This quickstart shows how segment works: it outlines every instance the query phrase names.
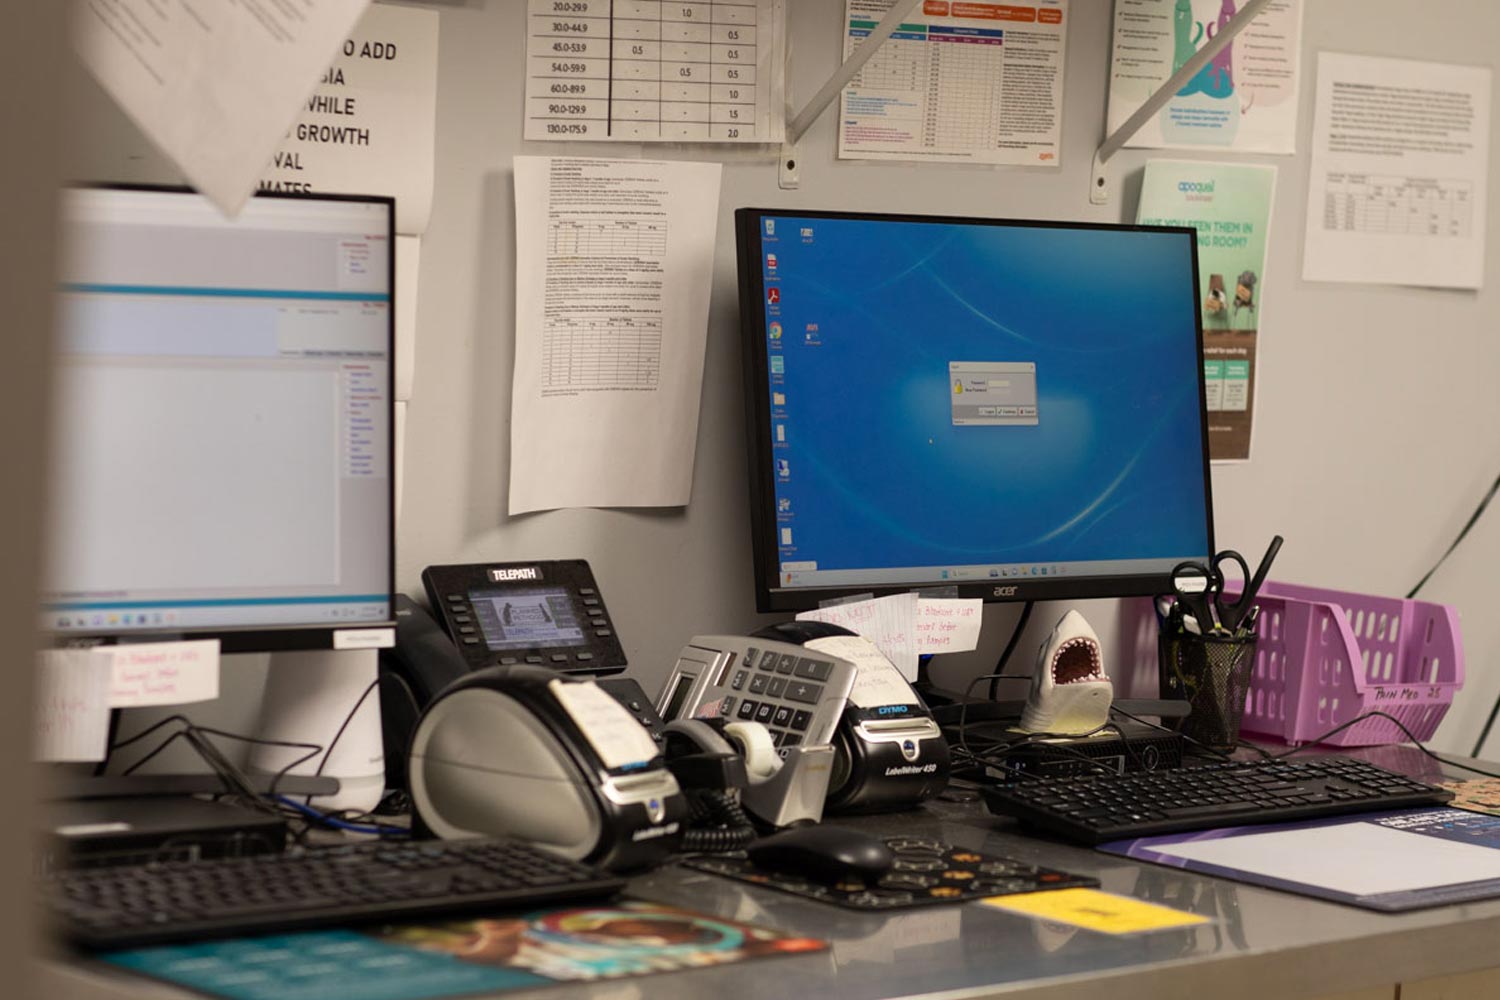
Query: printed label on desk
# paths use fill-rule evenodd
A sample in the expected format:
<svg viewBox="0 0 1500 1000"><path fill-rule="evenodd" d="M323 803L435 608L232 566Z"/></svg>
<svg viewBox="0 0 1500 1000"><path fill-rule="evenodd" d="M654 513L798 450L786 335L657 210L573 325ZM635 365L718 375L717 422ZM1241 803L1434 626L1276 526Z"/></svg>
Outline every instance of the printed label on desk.
<svg viewBox="0 0 1500 1000"><path fill-rule="evenodd" d="M1132 898L1083 887L991 898L981 901L984 905L1020 914L1073 925L1090 930L1119 935L1196 925L1209 922L1209 918Z"/></svg>

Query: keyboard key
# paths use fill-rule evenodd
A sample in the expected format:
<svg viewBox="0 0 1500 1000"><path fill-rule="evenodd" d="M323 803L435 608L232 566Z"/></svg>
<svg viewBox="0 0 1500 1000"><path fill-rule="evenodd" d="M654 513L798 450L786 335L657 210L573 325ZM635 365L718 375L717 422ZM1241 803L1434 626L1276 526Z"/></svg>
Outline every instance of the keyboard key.
<svg viewBox="0 0 1500 1000"><path fill-rule="evenodd" d="M740 704L737 714L738 719L749 721L753 720L759 707L759 703L747 699Z"/></svg>
<svg viewBox="0 0 1500 1000"><path fill-rule="evenodd" d="M783 677L777 676L769 680L766 690L767 696L779 698L782 697L787 687L787 679Z"/></svg>
<svg viewBox="0 0 1500 1000"><path fill-rule="evenodd" d="M750 694L759 695L765 694L769 683L773 678L767 675L757 673L751 680L749 690Z"/></svg>
<svg viewBox="0 0 1500 1000"><path fill-rule="evenodd" d="M783 705L777 707L773 716L772 724L778 727L784 728L790 725L793 714L793 710L787 706Z"/></svg>
<svg viewBox="0 0 1500 1000"><path fill-rule="evenodd" d="M775 706L770 703L761 703L755 710L754 721L764 724L768 724L773 716Z"/></svg>
<svg viewBox="0 0 1500 1000"><path fill-rule="evenodd" d="M776 672L785 675L789 675L793 673L798 659L794 654L782 654L780 657L776 666Z"/></svg>
<svg viewBox="0 0 1500 1000"><path fill-rule="evenodd" d="M792 729L799 732L804 732L810 724L812 719L812 715L809 711L799 710L794 713L790 724Z"/></svg>

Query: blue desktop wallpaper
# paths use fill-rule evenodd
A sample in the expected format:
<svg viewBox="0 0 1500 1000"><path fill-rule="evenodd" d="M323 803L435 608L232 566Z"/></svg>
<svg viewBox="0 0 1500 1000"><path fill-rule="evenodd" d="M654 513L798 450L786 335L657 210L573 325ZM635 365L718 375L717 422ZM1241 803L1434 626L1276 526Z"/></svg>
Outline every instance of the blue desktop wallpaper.
<svg viewBox="0 0 1500 1000"><path fill-rule="evenodd" d="M818 569L1203 557L1208 551L1191 240L1172 233L778 216L760 222L773 438L781 561L815 561ZM1035 362L1037 426L953 426L949 362Z"/></svg>

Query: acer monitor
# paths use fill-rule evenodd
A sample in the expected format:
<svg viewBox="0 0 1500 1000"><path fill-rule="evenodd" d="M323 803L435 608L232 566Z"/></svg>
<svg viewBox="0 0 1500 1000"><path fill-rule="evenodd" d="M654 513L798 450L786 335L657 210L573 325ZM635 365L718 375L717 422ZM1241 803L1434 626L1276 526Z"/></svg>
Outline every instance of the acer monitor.
<svg viewBox="0 0 1500 1000"><path fill-rule="evenodd" d="M1090 598L1165 593L1174 564L1211 555L1213 538L1194 229L821 211L741 209L736 222L749 440L752 537L758 610L795 612L832 599L927 589L989 600Z"/></svg>

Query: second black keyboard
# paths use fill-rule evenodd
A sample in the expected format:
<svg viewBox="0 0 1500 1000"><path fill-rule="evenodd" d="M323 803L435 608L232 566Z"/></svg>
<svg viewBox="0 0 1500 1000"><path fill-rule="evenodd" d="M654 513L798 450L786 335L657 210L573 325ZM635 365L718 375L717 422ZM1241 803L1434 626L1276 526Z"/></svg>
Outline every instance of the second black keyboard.
<svg viewBox="0 0 1500 1000"><path fill-rule="evenodd" d="M246 858L141 864L59 871L43 879L44 906L65 938L84 949L109 949L240 934L274 932L481 910L495 911L611 895L623 887L623 880L525 844L506 840L365 843Z"/></svg>
<svg viewBox="0 0 1500 1000"><path fill-rule="evenodd" d="M1037 779L982 788L981 792L992 813L1015 817L1028 827L1087 844L1192 830L1297 820L1368 811L1437 805L1452 801L1452 793L1349 757L1320 757L1303 759L1235 761L1181 769L1123 774L1101 773L1053 779Z"/></svg>

